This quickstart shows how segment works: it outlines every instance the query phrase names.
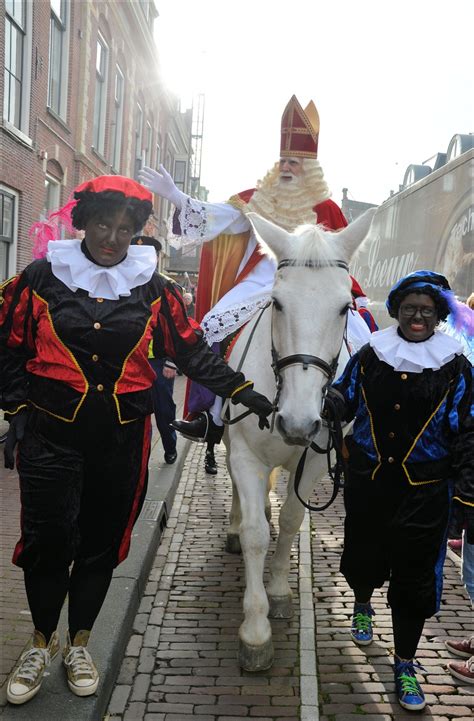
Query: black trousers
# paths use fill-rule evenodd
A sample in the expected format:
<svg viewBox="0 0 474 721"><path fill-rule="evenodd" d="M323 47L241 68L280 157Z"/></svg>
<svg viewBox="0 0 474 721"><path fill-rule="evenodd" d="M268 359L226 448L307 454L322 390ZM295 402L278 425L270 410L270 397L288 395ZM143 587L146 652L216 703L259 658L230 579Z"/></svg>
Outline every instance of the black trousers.
<svg viewBox="0 0 474 721"><path fill-rule="evenodd" d="M176 449L177 436L175 431L170 426L171 421L175 420L176 416L176 406L173 399L174 379L168 379L163 376L164 361L160 359L149 358L149 362L155 372L157 377L152 387L154 413L157 427L161 437L165 453L174 453Z"/></svg>
<svg viewBox="0 0 474 721"><path fill-rule="evenodd" d="M141 509L146 494L151 432L150 416L120 426L112 403L94 400L85 403L74 424L67 424L37 410L31 410L24 438L19 447L17 462L21 494L21 537L15 548L13 562L24 569L28 596L35 626L47 635L55 628L66 593L70 591L70 608L84 607L84 623L76 622L79 628L90 628L105 597L113 570L128 554L132 529ZM71 597L71 593L80 594L83 604ZM73 562L74 566L70 582L69 568Z"/></svg>
<svg viewBox="0 0 474 721"><path fill-rule="evenodd" d="M397 614L427 618L436 613L439 608L442 588L442 572L446 549L446 535L449 513L449 489L447 481L417 486L410 485L402 470L378 473L373 481L367 473L358 473L350 469L344 492L346 513L344 541L344 549L341 560L341 570L352 589L380 587L389 580L388 603Z"/></svg>

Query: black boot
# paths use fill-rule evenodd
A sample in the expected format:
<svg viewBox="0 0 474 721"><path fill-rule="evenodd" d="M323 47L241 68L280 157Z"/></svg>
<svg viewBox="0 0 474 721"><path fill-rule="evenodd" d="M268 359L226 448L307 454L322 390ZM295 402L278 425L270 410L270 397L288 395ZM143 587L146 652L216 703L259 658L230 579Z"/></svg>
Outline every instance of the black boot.
<svg viewBox="0 0 474 721"><path fill-rule="evenodd" d="M190 421L180 420L173 420L170 425L185 437L195 441L208 441L213 444L221 442L224 426L218 426L214 423L210 414L207 410L199 414L196 418Z"/></svg>
<svg viewBox="0 0 474 721"><path fill-rule="evenodd" d="M206 452L205 457L205 465L204 465L206 473L212 475L217 475L217 467L215 458L214 453L214 443L208 443Z"/></svg>

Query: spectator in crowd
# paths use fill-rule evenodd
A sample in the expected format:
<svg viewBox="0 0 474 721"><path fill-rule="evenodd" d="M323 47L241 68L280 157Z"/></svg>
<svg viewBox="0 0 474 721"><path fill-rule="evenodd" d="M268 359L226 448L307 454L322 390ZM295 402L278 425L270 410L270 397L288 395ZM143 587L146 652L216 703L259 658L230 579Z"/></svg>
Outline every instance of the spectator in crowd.
<svg viewBox="0 0 474 721"><path fill-rule="evenodd" d="M152 386L153 404L155 420L162 442L164 451L164 459L167 464L174 464L177 458L176 444L177 440L177 434L170 424L176 419L176 406L173 398L174 382L177 371L176 364L169 358L155 358L153 351L153 344L151 342L149 352L149 362L157 377ZM159 261L159 255L162 249L160 241L152 236L138 235L132 239L131 245L148 246L155 249L157 266Z"/></svg>

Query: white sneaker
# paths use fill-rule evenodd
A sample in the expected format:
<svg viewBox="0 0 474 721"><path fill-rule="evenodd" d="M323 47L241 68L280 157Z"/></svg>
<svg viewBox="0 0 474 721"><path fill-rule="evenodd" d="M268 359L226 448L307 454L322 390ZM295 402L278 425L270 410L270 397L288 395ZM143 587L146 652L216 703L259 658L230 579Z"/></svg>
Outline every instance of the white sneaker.
<svg viewBox="0 0 474 721"><path fill-rule="evenodd" d="M59 651L59 637L56 631L52 634L48 645L43 634L35 630L27 648L22 654L18 663L9 678L7 688L7 698L10 703L18 705L27 702L37 694L40 689L46 669Z"/></svg>
<svg viewBox="0 0 474 721"><path fill-rule="evenodd" d="M86 648L90 633L89 631L78 631L75 636L73 645L68 634L66 646L63 651L64 663L67 672L69 689L77 696L88 696L94 694L97 689L99 681L99 675L90 654Z"/></svg>

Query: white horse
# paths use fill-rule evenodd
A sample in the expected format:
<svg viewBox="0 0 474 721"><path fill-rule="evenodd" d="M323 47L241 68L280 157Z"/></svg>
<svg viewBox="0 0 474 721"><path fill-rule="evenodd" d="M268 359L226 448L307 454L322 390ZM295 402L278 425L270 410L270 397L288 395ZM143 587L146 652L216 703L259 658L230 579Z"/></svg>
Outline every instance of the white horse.
<svg viewBox="0 0 474 721"><path fill-rule="evenodd" d="M291 545L304 517L304 508L295 494L293 486L295 472L304 447L316 441L321 447L325 442L321 413L329 371L324 365L336 362L342 345L347 313L352 303L350 278L346 264L367 233L374 213L371 209L345 229L337 233L327 232L316 226L302 226L291 234L254 213L247 214L256 232L276 257L279 265L272 293L272 304L248 324L236 342L229 359L230 366L237 368L243 357L242 370L268 398L274 398L277 390L272 366L272 345L280 361L281 392L279 396L274 432L260 431L253 414L227 427L224 437L227 453L227 464L232 479L233 495L227 550L242 550L245 564L246 586L244 597L244 619L239 631L239 663L245 670L255 671L269 668L274 660L269 617L291 618L291 590L288 581ZM279 514L279 533L275 552L271 560L269 581L266 591L263 582L264 563L271 535L265 512L271 471L280 465L290 473L286 499ZM327 468L326 457L309 450L300 485L300 496L309 498L317 480L322 478ZM287 365L281 360L301 353L323 361L319 366L315 360L305 365L297 358L290 359ZM349 356L343 348L336 377L342 370ZM230 411L231 420L243 412L243 406L233 406Z"/></svg>

